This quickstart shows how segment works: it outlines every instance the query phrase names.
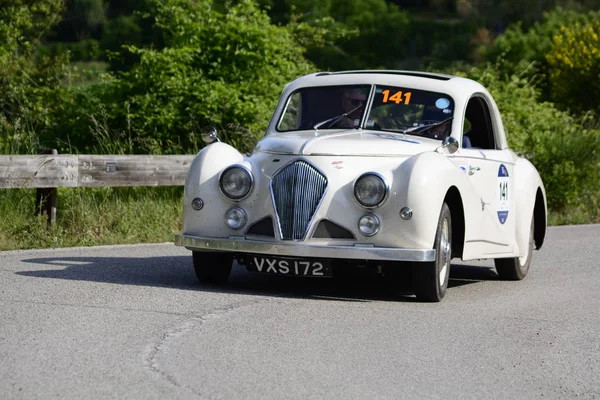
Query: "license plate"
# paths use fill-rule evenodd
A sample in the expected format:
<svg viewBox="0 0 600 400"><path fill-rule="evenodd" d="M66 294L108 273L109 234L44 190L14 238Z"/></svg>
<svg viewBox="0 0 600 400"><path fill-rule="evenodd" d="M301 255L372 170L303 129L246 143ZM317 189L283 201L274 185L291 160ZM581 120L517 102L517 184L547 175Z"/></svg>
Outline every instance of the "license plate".
<svg viewBox="0 0 600 400"><path fill-rule="evenodd" d="M315 277L332 277L330 263L323 260L309 260L284 258L260 257L250 256L249 270L265 273L284 275Z"/></svg>

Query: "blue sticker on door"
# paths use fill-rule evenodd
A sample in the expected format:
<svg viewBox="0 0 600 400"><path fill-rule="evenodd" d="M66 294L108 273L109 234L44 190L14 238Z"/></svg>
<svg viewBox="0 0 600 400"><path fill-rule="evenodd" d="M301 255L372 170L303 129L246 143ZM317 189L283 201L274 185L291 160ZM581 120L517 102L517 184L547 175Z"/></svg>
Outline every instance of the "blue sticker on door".
<svg viewBox="0 0 600 400"><path fill-rule="evenodd" d="M498 206L497 213L499 221L503 225L506 221L508 216L509 210L509 176L508 171L505 165L501 164L498 171Z"/></svg>

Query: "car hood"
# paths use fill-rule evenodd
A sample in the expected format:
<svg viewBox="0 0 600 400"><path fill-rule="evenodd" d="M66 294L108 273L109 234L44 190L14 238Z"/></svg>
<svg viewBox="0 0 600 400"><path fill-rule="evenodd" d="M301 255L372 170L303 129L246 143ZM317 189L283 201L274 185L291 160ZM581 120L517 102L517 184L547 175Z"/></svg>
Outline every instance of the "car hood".
<svg viewBox="0 0 600 400"><path fill-rule="evenodd" d="M358 156L389 156L393 157L404 156L410 156L427 151L432 151L441 145L441 141L416 136L364 130L351 130L308 131L290 132L269 134L258 143L255 150L261 152L276 154L311 155L335 155Z"/></svg>

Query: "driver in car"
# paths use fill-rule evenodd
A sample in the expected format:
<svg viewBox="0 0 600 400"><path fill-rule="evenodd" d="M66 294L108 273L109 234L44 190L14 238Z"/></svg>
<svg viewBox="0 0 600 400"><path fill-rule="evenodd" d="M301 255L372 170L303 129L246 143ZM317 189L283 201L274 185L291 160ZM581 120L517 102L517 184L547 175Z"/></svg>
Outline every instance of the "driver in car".
<svg viewBox="0 0 600 400"><path fill-rule="evenodd" d="M343 128L355 128L360 122L360 118L364 108L367 98L366 94L359 89L351 89L345 91L342 96L342 106L343 112L347 115L336 125Z"/></svg>

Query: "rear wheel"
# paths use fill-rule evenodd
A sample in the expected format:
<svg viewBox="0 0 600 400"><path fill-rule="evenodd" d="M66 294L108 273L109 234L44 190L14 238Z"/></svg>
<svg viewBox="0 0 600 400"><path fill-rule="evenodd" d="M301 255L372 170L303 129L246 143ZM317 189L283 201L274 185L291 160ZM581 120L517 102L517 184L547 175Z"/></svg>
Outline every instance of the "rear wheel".
<svg viewBox="0 0 600 400"><path fill-rule="evenodd" d="M201 283L214 284L223 284L227 283L232 268L233 258L231 253L217 252L203 252L193 251L193 260L194 270L197 278Z"/></svg>
<svg viewBox="0 0 600 400"><path fill-rule="evenodd" d="M532 259L534 243L534 221L532 217L530 227L527 252L524 257L520 257L497 259L494 260L496 269L499 277L504 280L520 280L524 279L528 272Z"/></svg>
<svg viewBox="0 0 600 400"><path fill-rule="evenodd" d="M448 205L444 203L441 210L437 228L434 246L436 250L436 258L434 262L418 263L413 263L413 287L418 301L433 302L440 302L445 296L448 284L450 271L450 264L452 251L451 242L452 244L451 214Z"/></svg>

